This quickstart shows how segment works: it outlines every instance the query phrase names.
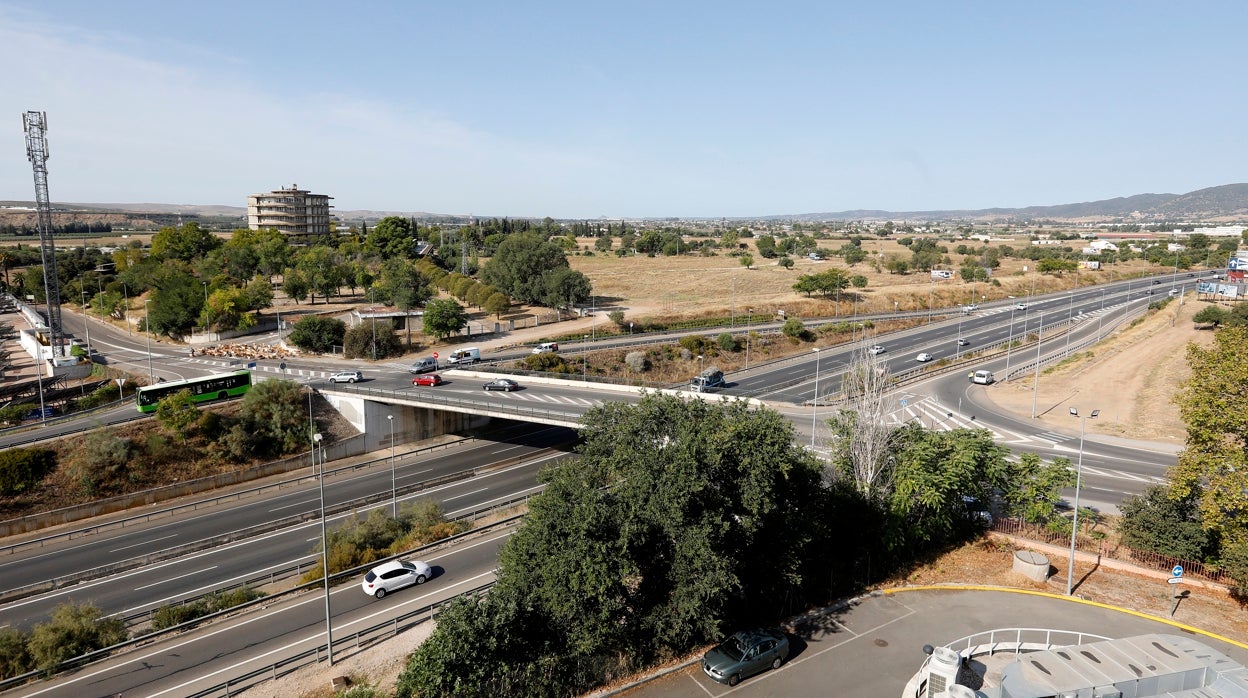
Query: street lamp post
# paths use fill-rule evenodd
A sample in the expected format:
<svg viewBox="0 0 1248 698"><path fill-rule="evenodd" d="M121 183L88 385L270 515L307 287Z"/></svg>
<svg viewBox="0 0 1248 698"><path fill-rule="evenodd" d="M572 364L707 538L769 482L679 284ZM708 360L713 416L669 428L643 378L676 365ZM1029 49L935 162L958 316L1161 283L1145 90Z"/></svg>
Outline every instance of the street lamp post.
<svg viewBox="0 0 1248 698"><path fill-rule="evenodd" d="M201 281L204 291L204 309L206 326L205 329L205 333L208 339L211 340L211 325L209 312L207 281Z"/></svg>
<svg viewBox="0 0 1248 698"><path fill-rule="evenodd" d="M815 447L815 437L817 429L817 403L819 395L818 389L820 349L818 347L811 349L816 355L816 369L815 374L814 397L812 401L812 428L811 445L812 451Z"/></svg>
<svg viewBox="0 0 1248 698"><path fill-rule="evenodd" d="M86 332L87 354L88 363L91 361L91 345L89 333L89 316L86 309L86 299L90 292L84 290L81 292L83 300L82 304L84 317L84 325Z"/></svg>
<svg viewBox="0 0 1248 698"><path fill-rule="evenodd" d="M132 336L132 329L128 320L129 301L128 298L128 286L123 282L123 295L124 299L123 314L123 319L128 331L128 336Z"/></svg>
<svg viewBox="0 0 1248 698"><path fill-rule="evenodd" d="M961 330L962 322L964 315L959 315L957 335L957 340L955 350L955 362L960 358L960 349L962 345Z"/></svg>
<svg viewBox="0 0 1248 698"><path fill-rule="evenodd" d="M1031 415L1032 419L1036 419L1036 404L1038 393L1038 379L1040 363L1040 355L1042 342L1043 322L1043 313L1040 313L1037 335L1037 350L1035 370L1035 377L1033 387L1033 402Z"/></svg>
<svg viewBox="0 0 1248 698"><path fill-rule="evenodd" d="M745 367L748 368L749 364L750 338L750 329L752 321L752 314L755 310L752 308L747 308L747 332L745 337L746 341L746 348Z"/></svg>
<svg viewBox="0 0 1248 698"><path fill-rule="evenodd" d="M1071 337L1073 333L1073 329L1072 325L1073 319L1073 307L1074 295L1073 291L1070 295L1070 302L1068 312L1068 320L1066 330L1067 338L1065 354L1067 358L1069 357L1070 343Z"/></svg>
<svg viewBox="0 0 1248 698"><path fill-rule="evenodd" d="M392 469L392 514L393 518L397 519L397 491L395 467L395 453L394 430L393 416L391 413L387 418L390 430L390 457Z"/></svg>
<svg viewBox="0 0 1248 698"><path fill-rule="evenodd" d="M152 364L151 339L151 335L153 331L150 325L150 308L151 298L144 300L145 310L145 314L144 319L147 338L147 354L149 369L149 384L154 381L154 374Z"/></svg>
<svg viewBox="0 0 1248 698"><path fill-rule="evenodd" d="M1012 334L1015 306L1011 307L1009 329L1007 339L1007 359L1005 371L1005 380L1009 381L1009 369L1012 346Z"/></svg>
<svg viewBox="0 0 1248 698"><path fill-rule="evenodd" d="M1072 594L1075 549L1078 526L1078 517L1081 480L1081 467L1083 454L1086 425L1086 417L1079 415L1077 408L1071 406L1070 415L1079 417L1081 421L1081 427L1079 453L1076 471L1077 475L1073 508L1072 533L1071 538L1066 591L1067 597ZM1090 415L1094 418L1099 414L1099 410L1093 410Z"/></svg>
<svg viewBox="0 0 1248 698"><path fill-rule="evenodd" d="M319 470L318 481L320 501L320 524L322 555L322 568L324 584L324 597L328 661L329 665L333 666L333 658L331 614L329 588L328 551L326 529L326 519L324 489L324 478L323 447L322 449L321 466ZM316 432L312 409L312 389L308 391L308 406L310 427L312 443L312 458L314 474L318 474L317 465L317 451L322 441L322 435Z"/></svg>

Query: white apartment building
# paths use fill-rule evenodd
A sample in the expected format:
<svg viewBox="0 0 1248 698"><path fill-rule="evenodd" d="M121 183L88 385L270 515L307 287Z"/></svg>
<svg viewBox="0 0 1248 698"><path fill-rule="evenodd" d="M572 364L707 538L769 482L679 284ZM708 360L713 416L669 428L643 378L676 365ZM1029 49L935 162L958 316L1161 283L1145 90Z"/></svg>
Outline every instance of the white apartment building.
<svg viewBox="0 0 1248 698"><path fill-rule="evenodd" d="M248 225L251 230L274 229L286 234L297 235L329 234L330 230L330 196L321 194L313 194L306 190L299 189L296 184L289 188L284 188L270 192L249 195L247 209Z"/></svg>

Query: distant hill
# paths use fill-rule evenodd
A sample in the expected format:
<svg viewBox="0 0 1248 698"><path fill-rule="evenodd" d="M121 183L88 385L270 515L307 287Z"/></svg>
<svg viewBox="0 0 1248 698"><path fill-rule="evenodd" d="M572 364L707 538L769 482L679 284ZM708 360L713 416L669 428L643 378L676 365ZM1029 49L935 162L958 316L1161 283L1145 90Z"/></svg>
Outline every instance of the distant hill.
<svg viewBox="0 0 1248 698"><path fill-rule="evenodd" d="M1145 194L1081 203L1015 208L996 208L972 210L940 210L897 212L874 210L855 210L836 212L767 216L771 220L817 221L824 220L1037 220L1103 222L1225 222L1248 221L1248 184L1230 184L1198 190L1185 194Z"/></svg>
<svg viewBox="0 0 1248 698"><path fill-rule="evenodd" d="M1248 222L1248 182L1207 188L1184 194L1143 194L1089 202L1017 208L996 208L968 210L889 211L860 209L835 212L772 215L757 217L737 217L733 220L758 220L811 222L823 221L877 220L1006 222L1011 221L1177 223L1231 223ZM191 216L245 225L246 208L236 206L175 204L71 203L54 203L54 208L63 216L112 212L126 214L130 217L156 216L163 221L172 216ZM411 217L421 221L450 222L466 222L468 215L402 211L334 210L333 215L345 226L364 220L370 225L387 216ZM0 201L0 206L34 206L30 201ZM17 211L10 211L8 215L0 207L0 218L22 215ZM661 220L675 220L664 216Z"/></svg>

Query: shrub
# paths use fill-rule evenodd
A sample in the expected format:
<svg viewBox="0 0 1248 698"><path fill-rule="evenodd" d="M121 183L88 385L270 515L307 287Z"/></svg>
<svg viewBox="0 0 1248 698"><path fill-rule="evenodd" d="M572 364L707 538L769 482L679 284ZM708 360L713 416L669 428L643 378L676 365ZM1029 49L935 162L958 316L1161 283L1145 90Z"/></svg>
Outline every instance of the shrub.
<svg viewBox="0 0 1248 698"><path fill-rule="evenodd" d="M50 622L35 625L28 642L29 651L38 668L45 670L52 669L65 660L122 642L129 637L121 618L104 618L99 608L89 605L62 604L54 609Z"/></svg>
<svg viewBox="0 0 1248 698"><path fill-rule="evenodd" d="M623 311L617 310L613 310L608 313L608 319L619 327L623 327L625 323L625 316Z"/></svg>
<svg viewBox="0 0 1248 698"><path fill-rule="evenodd" d="M687 335L682 337L678 341L679 345L693 354L700 354L705 353L710 344L705 338L699 335Z"/></svg>
<svg viewBox="0 0 1248 698"><path fill-rule="evenodd" d="M44 449L20 448L11 448L0 452L0 495L6 496L21 493L35 486L56 464L56 452Z"/></svg>
<svg viewBox="0 0 1248 698"><path fill-rule="evenodd" d="M346 331L343 340L344 352L347 358L360 358L369 359L373 358L374 346L374 337L375 343L376 358L381 359L402 354L401 342L391 323L387 321L375 325L371 322L360 324Z"/></svg>
<svg viewBox="0 0 1248 698"><path fill-rule="evenodd" d="M9 678L26 673L34 669L33 661L27 646L27 636L13 627L0 628L0 677Z"/></svg>
<svg viewBox="0 0 1248 698"><path fill-rule="evenodd" d="M797 318L788 318L782 326L782 334L792 339L799 340L805 338L807 332L802 322Z"/></svg>
<svg viewBox="0 0 1248 698"><path fill-rule="evenodd" d="M235 590L214 592L189 604L161 606L153 615L152 625L154 630L160 630L208 615L232 608L265 596L267 595L246 585Z"/></svg>
<svg viewBox="0 0 1248 698"><path fill-rule="evenodd" d="M716 341L720 349L726 352L735 352L738 348L738 341L729 332L724 332L719 334Z"/></svg>
<svg viewBox="0 0 1248 698"><path fill-rule="evenodd" d="M554 352L544 352L537 354L531 354L522 360L528 370L553 373L572 373L576 370L569 364L565 358Z"/></svg>
<svg viewBox="0 0 1248 698"><path fill-rule="evenodd" d="M296 322L288 337L288 341L303 350L321 353L331 352L334 346L342 344L346 329L345 323L334 318L325 318L317 316L307 316Z"/></svg>
<svg viewBox="0 0 1248 698"><path fill-rule="evenodd" d="M649 370L650 366L650 362L645 352L639 351L633 351L626 354L624 360L626 365L632 370L639 373Z"/></svg>

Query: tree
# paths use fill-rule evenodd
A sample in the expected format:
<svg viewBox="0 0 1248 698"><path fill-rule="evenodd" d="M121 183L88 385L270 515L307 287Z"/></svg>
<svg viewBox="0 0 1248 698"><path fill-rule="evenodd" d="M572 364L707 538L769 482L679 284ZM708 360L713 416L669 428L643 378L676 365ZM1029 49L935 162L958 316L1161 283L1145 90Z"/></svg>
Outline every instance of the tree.
<svg viewBox="0 0 1248 698"><path fill-rule="evenodd" d="M892 392L893 382L885 362L863 350L854 353L852 363L844 375L842 389L845 395L845 405L826 421L833 436L828 442L830 464L834 472L849 480L858 492L870 501L880 501L891 492L895 426L889 422L888 416L895 411L895 399Z"/></svg>
<svg viewBox="0 0 1248 698"><path fill-rule="evenodd" d="M240 415L261 456L279 455L307 448L309 436L307 389L291 380L264 380L256 384L245 394L241 403Z"/></svg>
<svg viewBox="0 0 1248 698"><path fill-rule="evenodd" d="M153 256L188 262L206 257L208 253L222 245L222 241L210 232L202 229L194 222L189 222L177 227L164 227L153 236L151 242L151 252Z"/></svg>
<svg viewBox="0 0 1248 698"><path fill-rule="evenodd" d="M453 299L441 299L431 301L426 305L423 323L423 331L427 334L435 336L440 340L458 332L467 325L467 316L462 306Z"/></svg>
<svg viewBox="0 0 1248 698"><path fill-rule="evenodd" d="M792 269L795 265L794 261L791 257L787 256L781 256L777 263L780 266L786 269Z"/></svg>
<svg viewBox="0 0 1248 698"><path fill-rule="evenodd" d="M1243 399L1248 390L1248 327L1225 327L1215 331L1213 344L1207 348L1189 343L1187 356L1192 373L1176 399L1187 431L1186 446L1170 472L1171 496L1179 499L1194 498L1198 500L1204 528L1222 538L1224 555L1248 563L1248 523L1241 513L1248 510L1248 420L1244 419ZM1235 566L1231 571L1240 587L1248 586L1248 566Z"/></svg>
<svg viewBox="0 0 1248 698"><path fill-rule="evenodd" d="M104 617L98 608L88 605L63 604L56 607L49 622L38 624L34 627L28 642L29 651L40 669L49 670L66 660L121 642L129 637L122 619L115 617Z"/></svg>
<svg viewBox="0 0 1248 698"><path fill-rule="evenodd" d="M199 319L204 307L204 298L203 287L199 279L195 278L182 263L167 263L155 274L153 284L156 289L152 294L147 316L147 326L150 331L171 336L181 336L190 330Z"/></svg>
<svg viewBox="0 0 1248 698"><path fill-rule="evenodd" d="M155 414L156 421L167 431L179 439L184 438L186 430L199 419L199 409L193 400L189 389L185 389L161 398L158 402Z"/></svg>
<svg viewBox="0 0 1248 698"><path fill-rule="evenodd" d="M541 303L547 292L547 285L544 274L569 267L563 248L557 244L546 240L535 233L526 233L510 235L501 242L494 257L489 260L481 270L481 280L520 302L529 303Z"/></svg>
<svg viewBox="0 0 1248 698"><path fill-rule="evenodd" d="M855 275L850 278L850 284L855 288L861 289L867 287L868 283L867 277L862 275Z"/></svg>
<svg viewBox="0 0 1248 698"><path fill-rule="evenodd" d="M1124 544L1137 550L1154 552L1182 559L1204 561L1216 548L1214 539L1202 528L1199 506L1200 490L1194 490L1189 497L1175 498L1170 488L1164 485L1152 485L1141 495L1129 498L1119 506L1121 514L1119 529Z"/></svg>
<svg viewBox="0 0 1248 698"><path fill-rule="evenodd" d="M592 292L592 286L588 278L581 272L565 268L560 268L543 273L542 280L544 290L542 298L542 304L552 308L566 306L570 307L578 303L583 303L591 298Z"/></svg>
<svg viewBox="0 0 1248 698"><path fill-rule="evenodd" d="M720 636L724 628L777 609L777 601L813 582L810 566L820 557L813 548L810 521L821 519L820 465L793 440L793 427L771 409L752 409L742 401L711 403L649 393L637 404L610 403L586 412L578 458L543 471L544 491L531 501L529 516L501 553L496 585L482 601L467 601L443 614L432 636L412 654L400 683L398 695L564 695L580 693L602 679L603 666L614 674L624 656L631 665L674 656Z"/></svg>
<svg viewBox="0 0 1248 698"><path fill-rule="evenodd" d="M742 254L739 259L740 264L747 269L749 269L752 267L754 260L752 255L746 254Z"/></svg>
<svg viewBox="0 0 1248 698"><path fill-rule="evenodd" d="M343 342L344 352L347 358L381 359L402 354L402 346L390 320L379 323L362 322L346 331Z"/></svg>
<svg viewBox="0 0 1248 698"><path fill-rule="evenodd" d="M383 259L409 259L415 254L415 248L413 232L409 219L404 217L388 216L380 221L368 232L364 247L367 252Z"/></svg>
<svg viewBox="0 0 1248 698"><path fill-rule="evenodd" d="M1059 457L1046 464L1034 453L1023 453L1019 457L1013 469L1012 477L1014 485L1003 492L1006 514L1021 518L1028 523L1039 525L1051 525L1059 515L1058 506L1061 501L1061 489L1075 484L1075 475L1067 458Z"/></svg>
<svg viewBox="0 0 1248 698"><path fill-rule="evenodd" d="M488 297L483 305L486 311L495 315L497 319L501 317L501 313L508 311L511 306L511 302L506 295L500 292L495 292Z"/></svg>
<svg viewBox="0 0 1248 698"><path fill-rule="evenodd" d="M1220 307L1215 305L1208 305L1196 313L1193 317L1194 324L1209 324L1216 328L1220 325L1226 323L1230 315L1227 311Z"/></svg>
<svg viewBox="0 0 1248 698"><path fill-rule="evenodd" d="M317 316L305 316L295 323L288 337L288 341L303 350L319 353L331 353L334 347L342 345L346 329L345 323L335 318L328 318Z"/></svg>
<svg viewBox="0 0 1248 698"><path fill-rule="evenodd" d="M769 235L762 235L756 241L757 252L764 258L769 259L777 257L775 238Z"/></svg>
<svg viewBox="0 0 1248 698"><path fill-rule="evenodd" d="M307 297L310 287L307 280L301 272L294 268L287 268L283 275L283 281L282 288L288 297L300 303Z"/></svg>

